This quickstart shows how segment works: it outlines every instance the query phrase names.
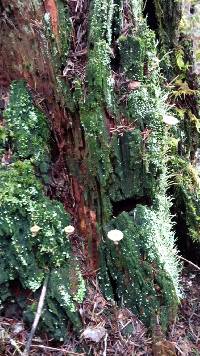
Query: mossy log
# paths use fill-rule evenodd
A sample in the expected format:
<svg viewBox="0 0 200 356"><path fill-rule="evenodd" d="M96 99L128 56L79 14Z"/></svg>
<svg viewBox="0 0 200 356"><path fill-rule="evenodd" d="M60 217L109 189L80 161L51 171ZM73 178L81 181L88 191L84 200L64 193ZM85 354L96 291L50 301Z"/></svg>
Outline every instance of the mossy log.
<svg viewBox="0 0 200 356"><path fill-rule="evenodd" d="M77 227L83 239L83 249L89 273L99 269L99 282L105 295L121 305L125 305L142 318L147 325L159 323L165 328L175 315L180 298L179 267L170 212L170 199L166 197L167 183L166 153L168 148L168 134L163 119L168 110L165 93L161 87L162 76L160 69L154 32L149 29L142 15L142 0L117 1L109 0L75 1L53 0L12 1L2 0L0 4L1 16L1 33L0 82L3 94L11 88L10 96L2 120L0 181L6 185L0 189L1 203L0 245L2 254L1 295L2 304L9 297L11 281L17 280L25 287L37 292L48 269L51 273L49 287L43 319L44 327L57 338L65 337L66 323L69 318L77 329L81 328L77 305L84 299L85 287L78 263L73 255L69 240L64 234L64 228L70 221L69 213L77 223ZM117 247L107 239L107 232L111 229L120 229L125 235ZM35 239L31 234L30 229L36 223L41 229ZM25 313L25 318L30 319L35 306L31 305ZM174 22L167 27L170 37L174 30ZM9 150L11 158L5 162Z"/></svg>

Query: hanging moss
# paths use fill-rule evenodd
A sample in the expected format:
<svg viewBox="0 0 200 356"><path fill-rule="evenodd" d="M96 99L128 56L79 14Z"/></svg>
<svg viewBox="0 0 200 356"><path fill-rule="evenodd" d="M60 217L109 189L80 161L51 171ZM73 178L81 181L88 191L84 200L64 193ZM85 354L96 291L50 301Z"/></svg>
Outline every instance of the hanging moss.
<svg viewBox="0 0 200 356"><path fill-rule="evenodd" d="M50 159L48 152L48 142L50 133L45 116L34 107L24 82L14 82L10 94L10 101L6 113L6 128L13 151L12 164L0 167L0 240L1 260L0 265L1 273L0 282L3 292L0 296L1 301L5 302L5 287L9 296L9 281L18 280L24 289L29 289L34 292L40 288L47 273L51 274L47 292L46 307L51 306L43 316L43 322L52 334L63 336L63 327L70 319L77 330L80 326L80 321L77 312L77 304L83 300L85 289L84 283L75 258L72 254L69 240L63 229L70 223L70 217L65 211L61 203L51 200L45 196L42 185L35 173L35 167L42 174L47 173ZM31 230L35 225L40 229L34 234ZM49 319L53 320L52 324L48 325ZM62 323L59 328L59 320L62 319ZM48 167L43 170L44 164Z"/></svg>

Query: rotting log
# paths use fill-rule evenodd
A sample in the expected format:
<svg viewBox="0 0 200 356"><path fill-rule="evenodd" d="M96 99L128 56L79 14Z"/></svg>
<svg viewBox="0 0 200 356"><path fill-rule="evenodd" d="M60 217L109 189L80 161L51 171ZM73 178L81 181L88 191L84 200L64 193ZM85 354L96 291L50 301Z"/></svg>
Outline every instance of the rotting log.
<svg viewBox="0 0 200 356"><path fill-rule="evenodd" d="M20 130L26 120L19 109L15 118L18 101L13 104L8 101L3 122L7 135L2 144L1 151L5 161L5 140L12 152L8 167L2 166L2 180L6 180L14 168L18 172L19 162L26 160L25 167L32 180L31 165L43 184L47 196L54 201L60 201L67 212L71 214L83 239L84 255L87 262L88 273L94 273L99 268L99 280L106 297L133 310L148 324L160 323L164 328L175 315L179 300L179 267L172 229L169 200L166 195L167 185L166 156L169 134L162 120L168 109L161 85L162 78L156 51L155 34L148 27L142 16L142 0L115 1L111 0L75 1L52 0L12 1L2 0L0 4L1 16L1 35L0 82L4 94L11 84L11 99L21 101L20 89L26 97L30 95L37 109L36 116L42 114L49 124L49 132L43 148L48 147L47 171L43 172L36 153L20 153ZM79 318L71 315L76 312L74 302L80 302L83 296L84 286L78 269L74 276L70 276L70 270L76 262L66 268L64 256L60 263L52 258L49 299L47 301L46 326L56 338L62 337L67 316L79 328ZM108 229L120 229L125 237L117 247L107 239ZM32 102L24 111L29 117L28 134L40 137L41 126L36 121L34 132L31 123ZM13 279L23 279L16 269L2 283L3 287ZM60 283L67 284L67 290L59 290L54 287ZM47 198L42 196L41 185L37 187L41 200ZM81 298L76 297L78 293L77 279L80 285ZM62 306L68 308L66 314L62 316ZM69 245L64 252L72 256ZM41 244L40 254L35 257L43 260ZM43 277L46 265L42 263L41 268ZM65 297L73 301L70 308ZM60 308L61 314L56 311L58 304ZM2 240L8 238L2 232ZM61 327L60 334L54 329ZM26 148L31 151L27 142Z"/></svg>

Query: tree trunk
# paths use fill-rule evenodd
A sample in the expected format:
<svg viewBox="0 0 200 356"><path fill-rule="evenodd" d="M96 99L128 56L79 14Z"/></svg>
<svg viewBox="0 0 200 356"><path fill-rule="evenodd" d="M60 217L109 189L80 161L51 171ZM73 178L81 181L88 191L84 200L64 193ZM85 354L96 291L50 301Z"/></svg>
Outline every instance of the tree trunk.
<svg viewBox="0 0 200 356"><path fill-rule="evenodd" d="M11 293L16 294L16 286L13 281L17 281L26 289L38 291L47 272L51 274L43 321L46 327L56 337L63 337L66 320L71 319L77 329L81 327L76 305L84 299L85 287L78 264L78 252L73 249L73 238L65 237L64 229L70 222L66 210L72 217L78 233L82 238L82 247L87 266L87 276L98 273L99 281L105 296L131 309L148 324L159 322L164 328L175 315L180 297L179 278L179 268L170 213L170 200L166 194L168 184L167 161L168 142L171 136L170 129L164 122L169 109L164 92L161 88L163 81L156 52L155 33L148 28L142 14L142 0L97 0L89 1L40 0L14 1L1 0L1 39L0 82L6 106L2 121L1 153L2 157L1 178L6 188L0 191L2 198L1 210L2 214L1 247L5 252L2 268L5 272L1 280L2 290L1 301L5 301ZM155 15L157 19L157 33L163 40L163 48L171 48L175 45L181 10L179 5L172 0L168 8L164 7L161 20L158 15L162 1L155 0ZM117 245L107 238L108 231L117 229L123 232L123 238ZM177 16L171 21L171 5L175 6ZM30 307L25 316L30 319ZM34 188L37 192L37 199L33 193ZM11 84L11 90L8 98L8 90ZM163 37L161 29L166 31Z"/></svg>

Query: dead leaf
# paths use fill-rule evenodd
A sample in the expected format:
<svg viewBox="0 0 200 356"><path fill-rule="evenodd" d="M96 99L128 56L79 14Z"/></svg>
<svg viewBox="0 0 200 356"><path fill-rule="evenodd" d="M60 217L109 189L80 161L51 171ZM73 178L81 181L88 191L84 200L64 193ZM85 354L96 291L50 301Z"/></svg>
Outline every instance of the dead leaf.
<svg viewBox="0 0 200 356"><path fill-rule="evenodd" d="M89 339L94 342L98 343L106 334L106 329L104 327L100 326L98 327L90 327L86 328L82 334L82 335L85 339Z"/></svg>

